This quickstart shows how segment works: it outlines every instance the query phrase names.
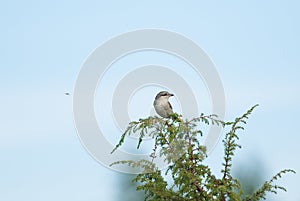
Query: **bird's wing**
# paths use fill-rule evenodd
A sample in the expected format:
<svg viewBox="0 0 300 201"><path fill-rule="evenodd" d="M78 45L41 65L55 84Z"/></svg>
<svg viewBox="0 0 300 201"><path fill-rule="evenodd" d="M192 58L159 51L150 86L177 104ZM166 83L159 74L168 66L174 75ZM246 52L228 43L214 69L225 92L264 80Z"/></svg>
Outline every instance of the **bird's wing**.
<svg viewBox="0 0 300 201"><path fill-rule="evenodd" d="M171 104L170 103L169 101L168 104L172 111L172 109L173 109Z"/></svg>

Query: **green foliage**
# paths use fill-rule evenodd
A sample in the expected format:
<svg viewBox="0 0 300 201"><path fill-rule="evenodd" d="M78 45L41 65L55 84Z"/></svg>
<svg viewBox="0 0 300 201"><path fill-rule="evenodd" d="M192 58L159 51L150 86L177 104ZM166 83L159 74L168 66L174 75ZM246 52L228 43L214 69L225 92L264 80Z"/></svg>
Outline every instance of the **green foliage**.
<svg viewBox="0 0 300 201"><path fill-rule="evenodd" d="M257 105L255 105L240 117L236 118L233 122L225 122L218 119L216 115L207 115L202 114L198 117L190 120L183 120L181 116L175 113L171 115L169 119L164 119L157 117L150 117L133 122L131 122L113 151L114 151L123 144L125 137L133 133L140 132L137 148L139 148L145 136L149 136L155 140L153 151L150 155L151 161L144 160L138 161L118 161L110 165L123 164L127 164L132 167L141 167L144 171L136 176L136 178L132 181L140 183L136 190L143 190L146 194L145 201L194 201L225 201L229 200L238 201L254 201L264 199L267 192L277 193L278 189L286 191L286 189L273 183L284 174L289 172L296 173L292 170L283 170L274 176L270 181L266 182L252 195L243 196L242 188L238 180L231 176L232 159L237 148L242 148L237 142L238 138L237 131L244 129L243 126L251 113ZM213 124L225 127L229 127L229 132L227 132L223 141L224 147L224 156L223 167L221 171L223 177L219 178L213 175L209 167L202 162L207 158L205 146L200 144L199 139L202 135L202 131L197 128L204 124L208 125ZM161 171L155 166L155 158L158 156L163 157L168 164L167 170L165 174L169 174L173 180L167 182L163 176Z"/></svg>
<svg viewBox="0 0 300 201"><path fill-rule="evenodd" d="M266 199L265 196L266 196L266 192L271 192L277 194L277 189L284 190L282 191L287 191L284 187L272 184L275 182L273 181L275 181L282 177L282 173L283 174L290 172L295 174L296 173L294 170L288 169L286 169L281 171L274 176L273 176L271 180L264 183L262 187L259 189L252 195L251 196L249 195L243 200L248 201L257 201L262 199Z"/></svg>

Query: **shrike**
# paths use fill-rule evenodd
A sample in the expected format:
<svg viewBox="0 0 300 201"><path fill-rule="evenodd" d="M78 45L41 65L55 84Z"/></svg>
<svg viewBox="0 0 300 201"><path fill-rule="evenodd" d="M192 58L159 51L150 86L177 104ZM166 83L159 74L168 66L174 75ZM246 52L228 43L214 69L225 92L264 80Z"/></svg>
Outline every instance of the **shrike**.
<svg viewBox="0 0 300 201"><path fill-rule="evenodd" d="M156 113L162 117L166 118L171 114L173 113L172 107L169 101L169 98L172 96L174 96L174 94L172 94L166 91L160 91L156 96L153 104L155 109Z"/></svg>

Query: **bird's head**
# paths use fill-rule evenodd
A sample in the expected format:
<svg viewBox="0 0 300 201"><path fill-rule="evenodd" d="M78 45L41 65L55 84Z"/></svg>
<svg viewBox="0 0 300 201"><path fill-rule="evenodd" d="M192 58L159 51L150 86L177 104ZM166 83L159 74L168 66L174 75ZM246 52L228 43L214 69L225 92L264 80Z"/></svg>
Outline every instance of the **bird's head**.
<svg viewBox="0 0 300 201"><path fill-rule="evenodd" d="M166 91L162 91L160 92L156 95L155 100L160 99L170 99L168 98L175 95L173 94L172 94Z"/></svg>

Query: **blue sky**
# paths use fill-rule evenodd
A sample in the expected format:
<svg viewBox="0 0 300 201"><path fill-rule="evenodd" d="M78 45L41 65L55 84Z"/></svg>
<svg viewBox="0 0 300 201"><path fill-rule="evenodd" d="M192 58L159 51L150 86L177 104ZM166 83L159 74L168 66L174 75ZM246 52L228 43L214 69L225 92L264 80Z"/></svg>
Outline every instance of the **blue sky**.
<svg viewBox="0 0 300 201"><path fill-rule="evenodd" d="M1 41L0 52L1 109L0 158L1 164L0 199L12 201L23 200L86 200L93 201L105 199L115 201L121 200L118 188L120 174L105 168L92 159L81 145L76 133L72 110L72 98L64 95L67 90L72 94L76 79L82 64L89 54L98 46L114 36L129 31L146 28L162 28L182 34L196 42L213 60L222 79L226 95L226 118L230 120L243 112L258 102L260 106L253 114L240 141L243 147L237 154L233 165L250 164L253 157L259 159L266 170L265 176L267 180L280 169L291 168L298 171L298 175L288 175L279 182L287 187L288 193L280 193L271 200L300 201L298 187L300 164L298 153L300 153L298 124L300 108L300 85L299 81L300 71L299 48L300 44L299 5L298 1L232 1L228 2L204 1L175 2L171 1L62 1L14 1L0 2ZM217 172L222 159L222 147L220 142L208 160Z"/></svg>

